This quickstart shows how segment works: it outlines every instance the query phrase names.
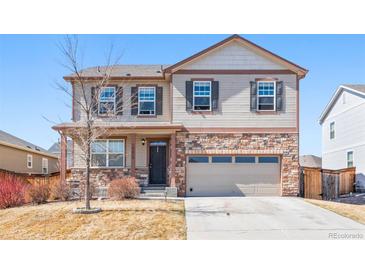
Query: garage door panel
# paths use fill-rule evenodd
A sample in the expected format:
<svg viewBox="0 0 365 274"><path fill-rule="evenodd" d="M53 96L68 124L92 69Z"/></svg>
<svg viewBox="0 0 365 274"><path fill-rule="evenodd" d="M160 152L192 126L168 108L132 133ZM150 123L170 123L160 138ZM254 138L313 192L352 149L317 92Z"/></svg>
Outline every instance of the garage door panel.
<svg viewBox="0 0 365 274"><path fill-rule="evenodd" d="M280 195L280 165L277 163L213 163L188 163L187 168L187 196L276 196Z"/></svg>

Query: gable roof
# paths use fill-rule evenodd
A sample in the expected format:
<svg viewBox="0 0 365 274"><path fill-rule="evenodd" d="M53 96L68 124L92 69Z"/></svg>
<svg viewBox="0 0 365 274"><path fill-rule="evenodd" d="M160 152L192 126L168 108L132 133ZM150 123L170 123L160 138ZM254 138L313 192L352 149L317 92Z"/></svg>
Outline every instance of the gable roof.
<svg viewBox="0 0 365 274"><path fill-rule="evenodd" d="M0 144L12 147L30 152L31 152L44 155L51 157L55 157L56 156L50 154L44 149L31 143L19 138L4 131L0 130Z"/></svg>
<svg viewBox="0 0 365 274"><path fill-rule="evenodd" d="M60 148L60 144L59 142L55 142L48 150L49 153L56 154L60 154L61 150ZM73 146L72 140L67 140L67 153L71 153L72 151L72 144Z"/></svg>
<svg viewBox="0 0 365 274"><path fill-rule="evenodd" d="M169 65L155 64L153 65L116 65L109 67L111 70L110 78L126 79L145 78L164 78L163 74L164 70ZM92 67L81 70L80 73L83 77L88 78L94 78L103 77L108 67L104 66L99 66L95 67ZM65 80L71 80L76 78L76 74L72 74L64 77Z"/></svg>
<svg viewBox="0 0 365 274"><path fill-rule="evenodd" d="M319 123L322 124L324 120L325 119L337 100L343 91L344 90L348 90L353 92L356 94L365 95L365 84L343 84L338 87L332 97L328 104L326 106L319 119Z"/></svg>
<svg viewBox="0 0 365 274"><path fill-rule="evenodd" d="M303 155L299 157L300 166L303 167L308 167L321 168L322 166L322 158L314 155Z"/></svg>
<svg viewBox="0 0 365 274"><path fill-rule="evenodd" d="M277 63L281 64L297 74L302 78L304 78L308 71L308 70L302 67L271 52L236 34L231 36L193 55L165 69L165 73L173 73L186 64L196 60L197 59L208 54L216 49L224 46L233 41L237 41L241 43L245 46L249 48L257 53L266 57Z"/></svg>

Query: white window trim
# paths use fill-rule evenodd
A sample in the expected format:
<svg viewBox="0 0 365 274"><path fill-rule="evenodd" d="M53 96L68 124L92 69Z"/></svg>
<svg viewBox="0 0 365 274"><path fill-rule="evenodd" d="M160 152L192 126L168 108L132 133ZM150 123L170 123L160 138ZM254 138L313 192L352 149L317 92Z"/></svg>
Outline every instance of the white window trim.
<svg viewBox="0 0 365 274"><path fill-rule="evenodd" d="M100 103L108 103L113 102L114 106L113 110L113 114L115 114L116 110L116 88L114 87L104 87L100 89L100 91L98 103L98 115L103 116L111 115L108 113L100 113ZM100 98L103 90L108 88L112 88L114 91L114 99L113 101L109 99L109 100L102 99Z"/></svg>
<svg viewBox="0 0 365 274"><path fill-rule="evenodd" d="M143 87L138 87L138 115L141 116L155 116L156 114L156 87L154 86L141 86ZM142 100L142 102L153 102L154 104L154 113L152 114L141 114L140 111L140 101L141 103L140 96L140 89L142 88L152 88L154 93L154 100Z"/></svg>
<svg viewBox="0 0 365 274"><path fill-rule="evenodd" d="M346 167L349 168L348 163L349 163L348 156L349 153L352 152L352 167L356 166L355 165L355 161L354 152L353 150L347 150L346 153Z"/></svg>
<svg viewBox="0 0 365 274"><path fill-rule="evenodd" d="M49 172L48 159L46 158L42 158L42 174L49 174ZM45 173L44 171L45 167L47 171Z"/></svg>
<svg viewBox="0 0 365 274"><path fill-rule="evenodd" d="M32 169L33 167L33 156L31 154L27 154L27 168ZM29 164L30 162L30 166Z"/></svg>
<svg viewBox="0 0 365 274"><path fill-rule="evenodd" d="M212 82L210 81L193 81L193 111L203 112L207 112L212 110ZM203 95L195 96L195 91L194 93L195 87L195 83L209 83L210 89L210 95ZM195 97L210 97L209 104L209 109L207 110L196 110L195 107Z"/></svg>
<svg viewBox="0 0 365 274"><path fill-rule="evenodd" d="M126 164L126 154L125 152L126 148L126 144L125 139L99 139L95 141L105 141L107 142L106 147L106 153L93 153L91 149L90 153L91 158L93 154L106 154L106 166L93 166L91 160L91 168L95 169L112 168L116 169L125 168ZM109 166L109 154L108 149L109 145L109 141L122 141L123 145L123 165L121 166ZM120 153L109 153L112 154L122 154Z"/></svg>
<svg viewBox="0 0 365 274"><path fill-rule="evenodd" d="M271 81L271 80L269 81L257 81L257 111L259 112L276 111L276 81ZM272 97L274 98L273 103L274 109L270 110L260 110L259 107L259 98L262 97ZM259 92L259 83L274 83L274 95L260 95Z"/></svg>
<svg viewBox="0 0 365 274"><path fill-rule="evenodd" d="M336 129L336 125L335 121L331 121L333 122L330 122L329 127L329 138L330 140L334 140L336 136L336 132L335 127ZM332 131L331 126L333 123L333 139L331 136Z"/></svg>

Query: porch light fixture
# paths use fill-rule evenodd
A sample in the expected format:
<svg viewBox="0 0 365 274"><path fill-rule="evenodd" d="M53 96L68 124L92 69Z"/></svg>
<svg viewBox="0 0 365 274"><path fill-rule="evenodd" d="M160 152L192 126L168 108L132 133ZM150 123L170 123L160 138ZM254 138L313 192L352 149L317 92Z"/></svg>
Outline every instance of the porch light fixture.
<svg viewBox="0 0 365 274"><path fill-rule="evenodd" d="M143 138L142 138L141 142L144 147L146 140Z"/></svg>

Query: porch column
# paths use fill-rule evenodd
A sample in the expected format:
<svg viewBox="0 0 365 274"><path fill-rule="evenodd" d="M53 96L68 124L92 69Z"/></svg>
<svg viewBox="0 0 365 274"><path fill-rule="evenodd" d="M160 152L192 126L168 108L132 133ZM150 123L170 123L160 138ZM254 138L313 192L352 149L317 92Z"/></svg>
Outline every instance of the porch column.
<svg viewBox="0 0 365 274"><path fill-rule="evenodd" d="M59 161L60 171L60 177L61 183L66 183L66 179L67 161L67 138L65 134L60 133L61 140L60 141L60 157Z"/></svg>
<svg viewBox="0 0 365 274"><path fill-rule="evenodd" d="M129 137L131 137L131 176L134 177L136 176L136 134L133 134Z"/></svg>
<svg viewBox="0 0 365 274"><path fill-rule="evenodd" d="M176 135L177 134L173 133L170 138L171 154L170 172L170 187L176 187L175 178L176 160Z"/></svg>

